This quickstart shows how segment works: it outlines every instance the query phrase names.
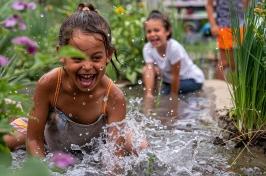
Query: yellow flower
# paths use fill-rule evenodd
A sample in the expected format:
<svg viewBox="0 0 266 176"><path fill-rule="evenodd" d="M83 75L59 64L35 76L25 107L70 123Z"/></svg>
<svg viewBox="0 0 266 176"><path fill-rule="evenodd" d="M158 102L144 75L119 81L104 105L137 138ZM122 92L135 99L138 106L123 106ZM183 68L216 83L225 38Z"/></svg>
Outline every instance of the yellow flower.
<svg viewBox="0 0 266 176"><path fill-rule="evenodd" d="M142 8L144 7L144 3L143 2L139 2L138 5L141 9Z"/></svg>
<svg viewBox="0 0 266 176"><path fill-rule="evenodd" d="M48 11L52 11L53 10L53 6L49 4L46 6L45 5L45 10Z"/></svg>
<svg viewBox="0 0 266 176"><path fill-rule="evenodd" d="M115 12L118 14L122 14L126 11L125 10L122 6L119 6L115 8Z"/></svg>
<svg viewBox="0 0 266 176"><path fill-rule="evenodd" d="M257 8L254 9L254 13L255 12L259 14L261 14L263 11L263 9L257 7Z"/></svg>

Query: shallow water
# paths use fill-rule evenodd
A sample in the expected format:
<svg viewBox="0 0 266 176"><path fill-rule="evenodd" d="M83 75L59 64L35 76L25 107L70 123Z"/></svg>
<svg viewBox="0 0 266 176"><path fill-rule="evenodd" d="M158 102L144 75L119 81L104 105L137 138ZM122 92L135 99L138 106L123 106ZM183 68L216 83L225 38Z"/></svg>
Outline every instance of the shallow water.
<svg viewBox="0 0 266 176"><path fill-rule="evenodd" d="M142 139L146 137L149 143L150 147L145 150L139 151L139 156L129 156L122 159L118 159L112 155L112 145L105 144L101 144L98 151L92 154L85 154L84 158L75 165L67 170L62 174L54 172L52 175L91 175L95 176L99 175L133 175L140 176L144 175L161 176L177 176L175 175L185 176L189 175L194 176L213 176L258 175L266 175L266 155L257 150L249 152L245 151L239 157L235 165L231 165L241 151L234 148L232 143L228 143L224 146L218 146L213 144L213 139L220 134L215 117L214 106L210 97L211 92L206 93L202 92L179 97L177 104L172 105L173 99L167 96L161 97L156 102L155 107L150 110L148 116L141 113L147 111L147 107L143 108L143 94L141 86L126 87L124 91L128 99L128 109L127 118L125 122L129 128L133 131L134 136L132 140L135 147L138 147ZM25 152L21 150L13 153L14 161L13 166L18 166L25 157ZM119 166L125 169L114 173L112 169Z"/></svg>

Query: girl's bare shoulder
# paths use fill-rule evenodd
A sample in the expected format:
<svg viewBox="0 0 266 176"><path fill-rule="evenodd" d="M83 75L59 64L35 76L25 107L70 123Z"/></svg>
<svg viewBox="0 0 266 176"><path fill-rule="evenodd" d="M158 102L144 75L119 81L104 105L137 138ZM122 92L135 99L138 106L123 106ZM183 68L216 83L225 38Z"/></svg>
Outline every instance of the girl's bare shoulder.
<svg viewBox="0 0 266 176"><path fill-rule="evenodd" d="M112 83L112 85L110 89L109 97L107 97L111 100L109 101L115 103L113 104L119 103L123 103L124 105L125 101L125 97L123 92L122 91L116 84Z"/></svg>
<svg viewBox="0 0 266 176"><path fill-rule="evenodd" d="M55 68L50 71L46 73L42 76L41 77L38 81L36 85L36 89L37 88L48 91L50 90L50 91L55 89L56 87L57 82L58 78L59 70L61 68Z"/></svg>

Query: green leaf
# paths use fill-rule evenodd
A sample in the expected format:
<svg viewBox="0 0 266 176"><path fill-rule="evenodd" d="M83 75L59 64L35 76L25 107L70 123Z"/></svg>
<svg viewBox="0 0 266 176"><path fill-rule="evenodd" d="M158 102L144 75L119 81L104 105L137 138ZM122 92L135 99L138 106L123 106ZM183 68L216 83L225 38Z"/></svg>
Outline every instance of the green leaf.
<svg viewBox="0 0 266 176"><path fill-rule="evenodd" d="M83 59L87 58L86 54L85 54L81 51L69 45L68 45L61 47L59 51L59 57L68 57L75 58L73 57Z"/></svg>
<svg viewBox="0 0 266 176"><path fill-rule="evenodd" d="M0 144L0 165L5 166L10 166L11 164L12 158L9 148L7 146L3 145Z"/></svg>
<svg viewBox="0 0 266 176"><path fill-rule="evenodd" d="M42 176L48 176L52 174L49 172L47 165L43 162L37 158L30 158L24 163L22 168L17 170L15 176L37 176L35 175Z"/></svg>

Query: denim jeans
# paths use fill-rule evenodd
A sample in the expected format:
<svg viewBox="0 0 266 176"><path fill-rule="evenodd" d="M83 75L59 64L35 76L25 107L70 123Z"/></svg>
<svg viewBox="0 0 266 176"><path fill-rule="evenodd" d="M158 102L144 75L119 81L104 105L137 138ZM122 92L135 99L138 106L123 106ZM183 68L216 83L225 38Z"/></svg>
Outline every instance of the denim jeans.
<svg viewBox="0 0 266 176"><path fill-rule="evenodd" d="M182 94L193 92L201 89L203 84L202 83L198 83L193 79L187 79L185 80L180 80L180 84L179 93ZM171 90L171 84L164 82L162 84L161 94L163 95L167 95L170 94Z"/></svg>

